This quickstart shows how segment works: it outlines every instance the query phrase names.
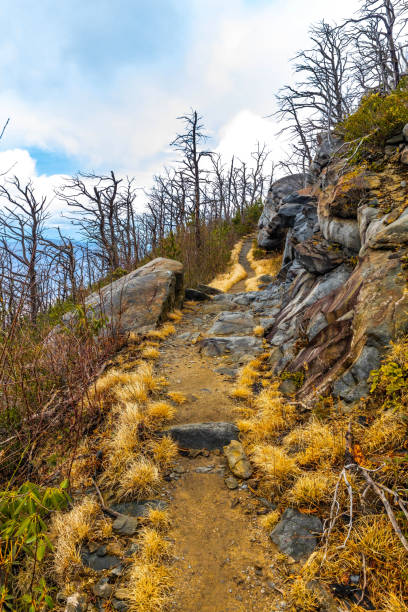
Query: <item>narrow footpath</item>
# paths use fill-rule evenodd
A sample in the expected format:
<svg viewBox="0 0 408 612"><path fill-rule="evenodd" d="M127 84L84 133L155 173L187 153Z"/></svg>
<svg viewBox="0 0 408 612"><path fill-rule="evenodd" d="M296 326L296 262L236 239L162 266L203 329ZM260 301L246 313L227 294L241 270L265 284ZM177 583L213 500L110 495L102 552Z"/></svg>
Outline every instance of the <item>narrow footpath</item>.
<svg viewBox="0 0 408 612"><path fill-rule="evenodd" d="M260 517L271 510L267 501L258 498L249 480L231 491L224 480L230 473L221 447L212 451L186 448L179 456L166 491L173 528L170 534L175 550L175 563L173 567L175 580L172 610L183 612L256 612L278 610L282 597L274 587L275 575L273 545L260 525ZM169 390L183 393L188 401L178 407L177 424L224 422L233 423L237 416L237 405L229 396L236 370L246 359L237 362L227 355L212 357L204 355L199 342L201 336L212 335L209 331L219 313L229 309L239 312L245 308L236 305L228 307L225 302L211 301L185 307L183 320L177 327L177 335L170 338L162 344L158 368L169 382ZM254 275L246 257L252 242L247 240L243 247L240 260L250 275ZM245 281L240 281L230 292L244 291Z"/></svg>

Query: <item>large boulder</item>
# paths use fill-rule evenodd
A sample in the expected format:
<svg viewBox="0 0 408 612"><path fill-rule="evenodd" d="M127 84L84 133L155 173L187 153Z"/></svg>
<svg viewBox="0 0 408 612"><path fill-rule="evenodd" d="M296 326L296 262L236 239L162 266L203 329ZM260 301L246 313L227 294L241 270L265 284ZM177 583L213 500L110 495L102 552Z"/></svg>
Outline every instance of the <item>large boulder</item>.
<svg viewBox="0 0 408 612"><path fill-rule="evenodd" d="M166 319L166 315L170 310L180 307L184 298L183 275L183 265L179 262L164 258L158 258L104 287L98 292L93 293L86 299L85 304L88 312L95 317L106 317L107 325L122 333L133 331L140 332L146 331ZM68 323L73 320L75 315L68 313L65 318L65 322Z"/></svg>

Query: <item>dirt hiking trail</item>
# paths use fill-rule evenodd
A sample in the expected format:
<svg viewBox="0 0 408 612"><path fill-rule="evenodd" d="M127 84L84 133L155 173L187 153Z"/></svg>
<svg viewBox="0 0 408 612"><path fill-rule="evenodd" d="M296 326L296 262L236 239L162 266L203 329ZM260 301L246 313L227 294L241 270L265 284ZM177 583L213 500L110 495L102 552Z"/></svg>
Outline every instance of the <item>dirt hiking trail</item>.
<svg viewBox="0 0 408 612"><path fill-rule="evenodd" d="M179 456L166 491L173 526L169 536L174 543L175 563L173 567L175 580L171 609L183 612L256 612L278 610L282 597L275 588L274 558L277 553L260 524L259 517L272 509L266 500L258 499L250 481L244 481L234 491L228 488L224 480L230 473L221 447L212 451L186 448ZM169 381L169 391L183 392L188 400L178 408L175 424L222 422L233 423L237 417L236 406L228 395L231 391L234 372L240 364L231 360L228 355L212 357L205 356L198 341L202 334L208 334L216 316L227 309L225 303L212 301L184 307L184 319L177 325L177 335L170 338L162 344L158 369ZM246 257L252 242L248 240L243 246L240 261L253 274ZM230 292L234 292L242 282L244 291L245 281L241 281ZM240 311L244 307L234 306L234 310Z"/></svg>

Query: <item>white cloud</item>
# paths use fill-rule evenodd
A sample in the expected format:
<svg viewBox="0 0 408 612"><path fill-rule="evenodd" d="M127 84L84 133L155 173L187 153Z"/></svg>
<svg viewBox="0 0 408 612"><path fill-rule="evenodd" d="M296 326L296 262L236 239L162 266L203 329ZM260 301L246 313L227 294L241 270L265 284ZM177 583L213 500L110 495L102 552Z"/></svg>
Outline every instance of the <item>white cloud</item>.
<svg viewBox="0 0 408 612"><path fill-rule="evenodd" d="M166 64L166 74L161 66L151 65L122 64L103 75L103 82L91 78L72 58L64 53L66 38L63 27L76 28L75 19L66 25L66 19L49 23L52 53L46 54L43 45L37 44L31 58L28 42L24 61L30 74L38 74L44 86L43 94L30 95L29 88L7 81L7 74L21 58L9 39L0 44L0 69L6 88L0 92L0 121L10 115L12 120L1 145L10 149L3 161L13 156L12 150L33 146L62 151L78 158L85 168L98 170L114 168L119 172L132 174L145 184L153 172L159 171L162 163L169 158L168 144L178 128L176 117L192 107L198 108L213 136L211 146L228 156L233 153L242 158L248 158L257 140L266 143L278 158L281 154L281 147L276 138L276 126L272 120L264 117L274 111L274 93L292 78L289 58L307 44L307 32L310 22L324 18L328 20L349 16L357 8L358 0L345 0L341 3L329 3L325 0L296 0L249 3L242 0L191 0L186 16L190 21L188 44L183 57ZM17 156L19 165L37 176L32 161L19 152ZM47 190L55 178L37 177L38 185ZM51 83L57 69L61 74L62 90ZM24 46L24 36L19 36L17 45ZM39 56L43 63L39 66L35 63Z"/></svg>

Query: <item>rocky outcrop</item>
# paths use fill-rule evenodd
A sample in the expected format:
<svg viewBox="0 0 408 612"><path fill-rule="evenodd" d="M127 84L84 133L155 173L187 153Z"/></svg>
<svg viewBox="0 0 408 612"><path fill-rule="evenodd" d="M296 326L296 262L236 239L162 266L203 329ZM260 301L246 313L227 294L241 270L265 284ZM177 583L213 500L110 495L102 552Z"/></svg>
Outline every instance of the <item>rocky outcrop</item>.
<svg viewBox="0 0 408 612"><path fill-rule="evenodd" d="M183 265L176 261L163 258L157 258L89 296L85 302L88 317L104 318L109 326L122 333L133 331L142 332L152 328L165 319L168 312L173 309L181 306L184 297L183 276ZM65 318L67 325L75 319L70 312Z"/></svg>
<svg viewBox="0 0 408 612"><path fill-rule="evenodd" d="M283 203L285 198L294 192L302 188L304 184L304 175L298 174L284 177L274 182L268 192L263 211L259 221L258 245L267 250L273 250L282 247L286 234L286 229L290 226L284 224L289 220L284 218L288 215L283 214L281 219L277 219L277 212Z"/></svg>
<svg viewBox="0 0 408 612"><path fill-rule="evenodd" d="M368 379L371 371L377 367L389 343L408 331L408 297L405 264L408 254L408 189L402 157L395 143L393 151L387 151L377 173L365 165L350 167L332 153L342 145L337 141L331 148L326 144L318 154L311 170L313 184L309 189L286 193L294 183L292 176L279 182L287 191L279 198L273 190L266 204L268 223L260 222L259 246L280 245L284 252L282 269L276 279L256 295L234 296L235 303L249 305L255 314L261 315L271 349L270 365L276 375L284 373L297 381L297 394L304 399L328 392L346 402L354 402L369 392Z"/></svg>

